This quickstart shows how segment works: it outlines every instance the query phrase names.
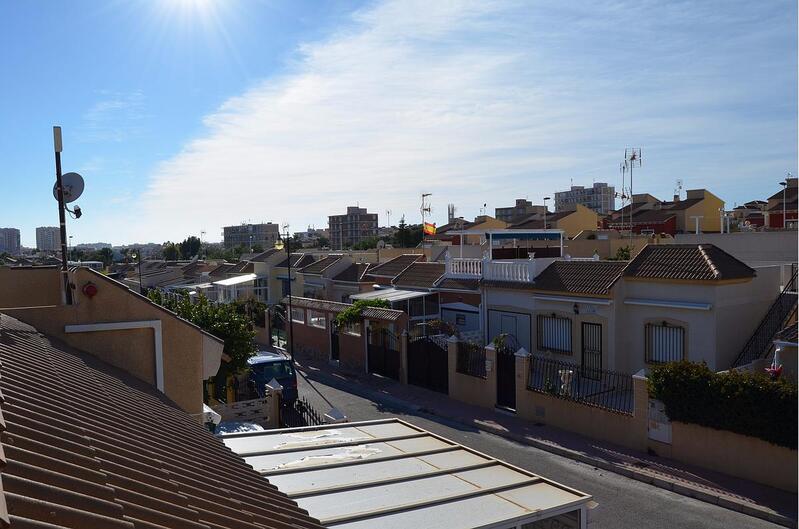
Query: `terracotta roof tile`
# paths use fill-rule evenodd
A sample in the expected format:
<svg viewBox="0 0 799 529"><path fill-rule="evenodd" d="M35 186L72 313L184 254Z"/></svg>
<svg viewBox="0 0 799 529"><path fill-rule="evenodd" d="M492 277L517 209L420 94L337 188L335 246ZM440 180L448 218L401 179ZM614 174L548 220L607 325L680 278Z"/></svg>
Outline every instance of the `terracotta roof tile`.
<svg viewBox="0 0 799 529"><path fill-rule="evenodd" d="M455 290L477 291L479 288L479 279L446 278L444 278L435 286L440 289Z"/></svg>
<svg viewBox="0 0 799 529"><path fill-rule="evenodd" d="M7 463L0 477L5 506L0 505L0 524L11 522L12 527L195 528L318 528L322 526L223 445L216 437L149 385L93 357L47 339L30 326L0 314L0 349L3 429L0 439Z"/></svg>
<svg viewBox="0 0 799 529"><path fill-rule="evenodd" d="M627 261L554 261L541 272L534 280L533 288L537 290L543 290L581 294L607 295L612 287L618 279L627 264Z"/></svg>
<svg viewBox="0 0 799 529"><path fill-rule="evenodd" d="M433 288L440 278L443 276L445 269L444 263L426 262L414 262L394 278L392 284L399 287L423 288L428 289Z"/></svg>
<svg viewBox="0 0 799 529"><path fill-rule="evenodd" d="M342 255L329 255L310 264L304 267L299 270L303 273L310 274L319 274L323 273L326 269L338 262L342 259Z"/></svg>
<svg viewBox="0 0 799 529"><path fill-rule="evenodd" d="M682 244L654 245L650 244L643 248L641 252L630 262L624 272L624 277L637 278L683 280L720 280L746 278L752 277L756 274L753 269L729 254L714 245L706 244Z"/></svg>
<svg viewBox="0 0 799 529"><path fill-rule="evenodd" d="M413 263L420 260L424 260L425 256L421 254L404 254L385 262L377 264L370 268L369 274L373 276L388 277L393 278Z"/></svg>
<svg viewBox="0 0 799 529"><path fill-rule="evenodd" d="M291 253L291 267L297 269L302 268L314 262L314 258L312 255L303 253ZM287 258L275 266L281 268L287 268L289 262Z"/></svg>
<svg viewBox="0 0 799 529"><path fill-rule="evenodd" d="M322 310L337 313L341 312L352 306L352 304L317 299L292 296L292 306L309 309ZM361 312L363 319L371 319L387 321L397 321L404 313L398 310L374 307L367 307ZM288 304L288 296L282 300L284 304Z"/></svg>
<svg viewBox="0 0 799 529"><path fill-rule="evenodd" d="M333 278L334 281L353 282L358 282L362 281L364 275L371 265L370 263L353 263Z"/></svg>

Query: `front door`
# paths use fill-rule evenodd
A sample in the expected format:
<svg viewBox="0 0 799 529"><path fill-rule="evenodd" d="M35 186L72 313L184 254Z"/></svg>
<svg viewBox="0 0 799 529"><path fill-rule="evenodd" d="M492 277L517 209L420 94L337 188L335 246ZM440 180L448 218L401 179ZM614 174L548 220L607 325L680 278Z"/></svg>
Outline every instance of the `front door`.
<svg viewBox="0 0 799 529"><path fill-rule="evenodd" d="M588 378L599 380L601 378L602 362L602 324L589 323L583 322L581 327L582 359L582 376Z"/></svg>
<svg viewBox="0 0 799 529"><path fill-rule="evenodd" d="M514 336L509 334L503 334L503 339L495 344L496 358L497 384L497 406L512 410L516 410L516 353L519 349L518 343Z"/></svg>

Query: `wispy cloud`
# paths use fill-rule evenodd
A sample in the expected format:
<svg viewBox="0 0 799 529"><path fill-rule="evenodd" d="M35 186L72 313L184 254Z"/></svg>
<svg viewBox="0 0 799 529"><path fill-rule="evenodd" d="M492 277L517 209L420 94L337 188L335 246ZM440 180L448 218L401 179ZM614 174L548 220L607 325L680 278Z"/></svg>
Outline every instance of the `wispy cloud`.
<svg viewBox="0 0 799 529"><path fill-rule="evenodd" d="M144 93L138 90L124 93L104 91L98 91L99 99L84 114L82 120L82 128L80 136L84 141L93 142L103 141L112 142L120 142L130 137L142 133L141 122L145 116L144 100Z"/></svg>
<svg viewBox="0 0 799 529"><path fill-rule="evenodd" d="M752 173L746 148L767 147L774 155L760 169L770 172L796 159L796 104L788 101L796 84L792 37L777 30L791 4L757 8L757 19L748 3L684 4L597 2L571 6L556 2L518 2L389 0L354 14L351 24L323 42L303 44L288 72L234 97L204 119L206 131L154 171L144 201L148 222L137 224L137 236L158 232L164 240L196 231L199 224L214 228L246 218L292 222L296 229L307 223L324 224L327 216L358 202L376 212L391 208L395 222L402 211L415 219L419 192L432 192L438 218L443 221L448 201L456 203L463 214L474 215L484 202L500 207L520 195L537 200L574 180L578 183L618 179L616 169L625 145L642 145L647 165L641 173L642 188L668 196L675 178L684 178L688 187L728 185L731 177L750 184L761 176ZM121 110L112 101L95 113ZM770 89L751 77L769 75Z"/></svg>

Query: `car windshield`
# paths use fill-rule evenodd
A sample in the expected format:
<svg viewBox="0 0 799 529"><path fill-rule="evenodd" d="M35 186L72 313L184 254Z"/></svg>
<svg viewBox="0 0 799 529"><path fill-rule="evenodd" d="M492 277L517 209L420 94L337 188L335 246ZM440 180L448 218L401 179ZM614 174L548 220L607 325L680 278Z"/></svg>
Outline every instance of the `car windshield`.
<svg viewBox="0 0 799 529"><path fill-rule="evenodd" d="M278 379L291 377L295 374L289 361L278 361L276 362L269 362L256 364L251 366L254 373L259 376L270 380L273 378Z"/></svg>

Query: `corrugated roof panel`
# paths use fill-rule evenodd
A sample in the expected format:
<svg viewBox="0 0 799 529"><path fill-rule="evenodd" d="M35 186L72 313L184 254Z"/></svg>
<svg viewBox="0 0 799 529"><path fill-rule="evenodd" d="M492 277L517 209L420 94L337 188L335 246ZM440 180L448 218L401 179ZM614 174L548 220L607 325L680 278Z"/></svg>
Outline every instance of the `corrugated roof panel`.
<svg viewBox="0 0 799 529"><path fill-rule="evenodd" d="M510 527L548 517L567 508L584 511L591 497L484 455L398 420L320 427L298 430L255 433L251 438L263 440L262 449L275 452L246 458L257 470L272 467L265 474L271 482L329 527L356 529L374 528L393 529L420 527L427 529L463 529L487 527ZM316 450L285 443L285 439L296 439L304 443L318 442ZM368 440L346 442L355 432ZM332 440L338 445L325 445Z"/></svg>

